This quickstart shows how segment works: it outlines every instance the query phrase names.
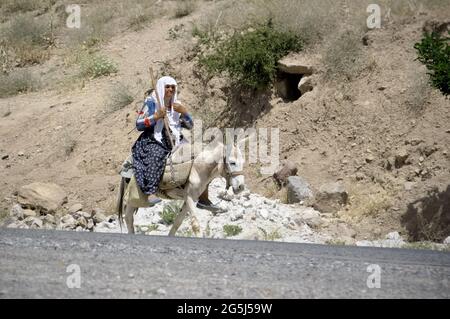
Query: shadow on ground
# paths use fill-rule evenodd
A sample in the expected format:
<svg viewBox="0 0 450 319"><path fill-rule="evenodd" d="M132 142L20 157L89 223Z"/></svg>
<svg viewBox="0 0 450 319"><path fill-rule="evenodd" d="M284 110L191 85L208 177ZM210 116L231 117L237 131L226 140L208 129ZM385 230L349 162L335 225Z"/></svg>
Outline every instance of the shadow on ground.
<svg viewBox="0 0 450 319"><path fill-rule="evenodd" d="M407 211L402 217L401 222L408 232L409 240L412 241L429 241L442 242L446 237L450 235L450 185L448 185L446 190L441 192L436 188L428 192L427 196L419 199L409 204Z"/></svg>

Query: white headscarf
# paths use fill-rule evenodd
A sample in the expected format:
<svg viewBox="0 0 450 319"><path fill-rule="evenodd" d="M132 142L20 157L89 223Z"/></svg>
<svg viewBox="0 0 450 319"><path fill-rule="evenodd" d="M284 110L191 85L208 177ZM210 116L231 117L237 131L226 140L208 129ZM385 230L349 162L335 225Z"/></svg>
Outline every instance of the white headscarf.
<svg viewBox="0 0 450 319"><path fill-rule="evenodd" d="M159 101L161 102L162 106L166 107L168 122L169 120L169 126L173 136L175 137L175 145L178 145L180 142L181 128L180 117L180 113L173 110L173 103L180 103L177 97L177 83L173 77L165 76L160 78L157 82L156 89L158 93L159 97ZM169 105L165 106L165 100L164 96L165 92L165 85L175 85L176 88ZM162 131L164 127L164 119L159 119L156 124L154 134L155 139L160 142L162 138ZM159 110L162 107L159 104L158 99L155 92L152 92L152 97L156 102L156 107L155 111Z"/></svg>

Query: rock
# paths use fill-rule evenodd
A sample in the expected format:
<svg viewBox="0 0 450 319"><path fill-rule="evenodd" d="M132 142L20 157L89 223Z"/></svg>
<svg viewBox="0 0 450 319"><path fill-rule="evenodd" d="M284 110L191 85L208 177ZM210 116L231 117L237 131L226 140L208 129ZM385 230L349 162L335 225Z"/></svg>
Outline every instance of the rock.
<svg viewBox="0 0 450 319"><path fill-rule="evenodd" d="M256 213L254 209L246 209L244 212L244 219L246 222L250 222L256 220Z"/></svg>
<svg viewBox="0 0 450 319"><path fill-rule="evenodd" d="M156 289L158 290L156 291L158 295L163 295L164 297L167 293L166 290L162 289L164 288L158 288L160 289Z"/></svg>
<svg viewBox="0 0 450 319"><path fill-rule="evenodd" d="M230 218L230 220L234 222L239 220L243 218L243 210L239 210L241 211L231 213Z"/></svg>
<svg viewBox="0 0 450 319"><path fill-rule="evenodd" d="M269 212L265 209L260 209L258 212L258 214L261 218L266 219L269 217Z"/></svg>
<svg viewBox="0 0 450 319"><path fill-rule="evenodd" d="M37 182L21 187L18 193L18 201L23 207L27 207L38 210L41 212L54 214L67 201L67 196L63 189L59 186L55 184L51 183L46 183Z"/></svg>
<svg viewBox="0 0 450 319"><path fill-rule="evenodd" d="M386 238L388 240L400 240L402 239L399 233L397 232L392 232L388 234L387 233Z"/></svg>
<svg viewBox="0 0 450 319"><path fill-rule="evenodd" d="M7 226L7 228L14 228L25 229L29 229L29 226L27 225L22 221L19 221L12 223Z"/></svg>
<svg viewBox="0 0 450 319"><path fill-rule="evenodd" d="M359 181L365 179L365 174L361 172L357 172L355 175L356 180Z"/></svg>
<svg viewBox="0 0 450 319"><path fill-rule="evenodd" d="M90 219L88 220L87 229L92 230L94 227L94 223L93 219Z"/></svg>
<svg viewBox="0 0 450 319"><path fill-rule="evenodd" d="M305 180L298 176L288 176L287 191L287 201L289 204L296 203L307 199L313 198L313 194L308 183Z"/></svg>
<svg viewBox="0 0 450 319"><path fill-rule="evenodd" d="M10 211L10 215L12 218L16 218L20 220L24 219L24 211L22 207L18 204L14 204Z"/></svg>
<svg viewBox="0 0 450 319"><path fill-rule="evenodd" d="M18 228L18 222L19 224L18 220L17 222L8 223L6 224L6 228Z"/></svg>
<svg viewBox="0 0 450 319"><path fill-rule="evenodd" d="M316 84L313 76L305 76L303 77L302 77L298 85L298 88L302 95L303 95L308 92L313 90L313 89Z"/></svg>
<svg viewBox="0 0 450 319"><path fill-rule="evenodd" d="M73 205L68 209L68 213L71 214L75 213L82 210L83 207L82 204L78 203Z"/></svg>
<svg viewBox="0 0 450 319"><path fill-rule="evenodd" d="M234 195L231 185L228 189L228 190L220 192L219 193L217 196L219 198L226 201L232 201L233 197L234 199Z"/></svg>
<svg viewBox="0 0 450 319"><path fill-rule="evenodd" d="M408 143L412 145L413 146L420 145L418 144L425 142L422 139L418 138L412 138L412 139L404 143L407 144L408 144Z"/></svg>
<svg viewBox="0 0 450 319"><path fill-rule="evenodd" d="M423 29L424 32L429 33L438 33L445 36L450 29L450 21L426 20L424 24Z"/></svg>
<svg viewBox="0 0 450 319"><path fill-rule="evenodd" d="M147 226L141 226L140 229L141 232L146 233L149 229L149 227Z"/></svg>
<svg viewBox="0 0 450 319"><path fill-rule="evenodd" d="M362 41L362 42L364 46L368 46L372 44L373 42L374 41L370 38L369 33L367 33L363 36Z"/></svg>
<svg viewBox="0 0 450 319"><path fill-rule="evenodd" d="M55 224L56 222L55 217L53 215L49 214L48 214L44 216L43 220L46 222L50 224Z"/></svg>
<svg viewBox="0 0 450 319"><path fill-rule="evenodd" d="M84 227L82 228L87 228L88 223L86 219L82 216L80 216L77 221L79 226Z"/></svg>
<svg viewBox="0 0 450 319"><path fill-rule="evenodd" d="M295 58L287 56L283 58L278 61L278 67L280 71L291 74L304 74L309 75L313 74L315 70L313 66L308 63L305 63Z"/></svg>
<svg viewBox="0 0 450 319"><path fill-rule="evenodd" d="M25 155L23 151L19 151L17 155L20 157L24 156Z"/></svg>
<svg viewBox="0 0 450 319"><path fill-rule="evenodd" d="M299 218L295 219L295 223L300 226L304 223L313 228L319 227L323 222L321 218L320 213L312 208L306 208L301 214Z"/></svg>
<svg viewBox="0 0 450 319"><path fill-rule="evenodd" d="M392 170L393 167L395 167L395 157L389 157L385 162L385 166L384 164L385 169L390 170L388 171Z"/></svg>
<svg viewBox="0 0 450 319"><path fill-rule="evenodd" d="M273 177L280 188L286 185L288 177L296 175L298 170L296 164L290 161L285 161L282 168L277 172L273 174Z"/></svg>
<svg viewBox="0 0 450 319"><path fill-rule="evenodd" d="M445 244L450 244L450 236L449 236L442 242Z"/></svg>
<svg viewBox="0 0 450 319"><path fill-rule="evenodd" d="M67 228L71 229L75 229L77 227L78 223L77 221L72 215L68 214L61 218L61 226L63 229L67 229Z"/></svg>
<svg viewBox="0 0 450 319"><path fill-rule="evenodd" d="M108 220L108 216L107 218L103 213L99 212L97 212L93 217L94 222L97 224L98 224L104 221Z"/></svg>
<svg viewBox="0 0 450 319"><path fill-rule="evenodd" d="M242 203L242 206L245 208L249 208L253 207L253 206L252 202L246 201Z"/></svg>
<svg viewBox="0 0 450 319"><path fill-rule="evenodd" d="M108 222L110 223L114 223L114 222L118 221L118 215L114 214L107 217L108 218Z"/></svg>
<svg viewBox="0 0 450 319"><path fill-rule="evenodd" d="M33 216L32 218L31 216L26 218L22 221L28 225L30 225L30 224L33 220Z"/></svg>
<svg viewBox="0 0 450 319"><path fill-rule="evenodd" d="M92 218L92 214L88 212L81 211L77 213L81 214L79 215L82 216L87 219L88 219Z"/></svg>
<svg viewBox="0 0 450 319"><path fill-rule="evenodd" d="M30 228L42 228L43 226L43 222L40 218L34 217L32 217L32 220L30 224Z"/></svg>
<svg viewBox="0 0 450 319"><path fill-rule="evenodd" d="M387 235L385 240L368 241L366 240L356 242L356 246L374 247L393 248L402 248L405 244L404 240L403 240L398 232L392 232Z"/></svg>
<svg viewBox="0 0 450 319"><path fill-rule="evenodd" d="M404 149L402 149L398 151L395 156L395 166L396 168L400 168L405 165L406 159L407 159L409 155L407 151Z"/></svg>
<svg viewBox="0 0 450 319"><path fill-rule="evenodd" d="M370 163L374 161L375 159L375 158L372 154L368 154L370 155L366 156L365 161L368 163Z"/></svg>
<svg viewBox="0 0 450 319"><path fill-rule="evenodd" d="M348 200L348 194L344 187L342 183L337 182L335 183L330 183L322 185L319 190L315 197L313 207L320 212L325 214L334 213L340 210L342 206L347 204Z"/></svg>
<svg viewBox="0 0 450 319"><path fill-rule="evenodd" d="M102 213L102 214L106 215L104 210L100 208L97 207L92 210L92 214L91 214L92 216L98 213Z"/></svg>
<svg viewBox="0 0 450 319"><path fill-rule="evenodd" d="M243 233L239 234L239 239L248 240L262 240L263 238L263 236L262 231L252 227L248 228L244 227L242 232Z"/></svg>
<svg viewBox="0 0 450 319"><path fill-rule="evenodd" d="M412 182L405 182L404 185L404 189L407 191L413 190L412 189L416 183Z"/></svg>
<svg viewBox="0 0 450 319"><path fill-rule="evenodd" d="M428 157L432 154L438 150L438 148L434 146L426 145L422 145L424 146L419 147L419 152L427 157Z"/></svg>
<svg viewBox="0 0 450 319"><path fill-rule="evenodd" d="M27 209L23 210L23 212L24 218L31 217L36 217L37 215L35 211L28 209Z"/></svg>
<svg viewBox="0 0 450 319"><path fill-rule="evenodd" d="M3 155L1 159L4 160L8 159L9 157L9 155L7 154L5 155Z"/></svg>

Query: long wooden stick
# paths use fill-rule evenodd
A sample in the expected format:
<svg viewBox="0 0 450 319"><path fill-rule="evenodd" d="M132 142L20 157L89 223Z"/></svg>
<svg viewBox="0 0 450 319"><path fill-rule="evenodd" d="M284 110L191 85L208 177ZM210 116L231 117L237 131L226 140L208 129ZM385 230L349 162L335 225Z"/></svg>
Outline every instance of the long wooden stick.
<svg viewBox="0 0 450 319"><path fill-rule="evenodd" d="M150 66L149 69L151 78L152 84L155 90L155 94L157 99L160 106L161 107L162 106L158 91L156 86L156 82L154 76L153 70ZM170 129L170 127L166 116L164 116L163 120L166 131L171 144L172 150L174 147L174 143ZM166 111L167 113L167 108Z"/></svg>

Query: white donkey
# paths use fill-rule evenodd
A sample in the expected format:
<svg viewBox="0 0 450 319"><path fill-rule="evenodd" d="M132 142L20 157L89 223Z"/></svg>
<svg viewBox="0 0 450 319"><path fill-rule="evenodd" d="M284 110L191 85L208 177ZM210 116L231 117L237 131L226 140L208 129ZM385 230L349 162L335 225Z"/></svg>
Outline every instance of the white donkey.
<svg viewBox="0 0 450 319"><path fill-rule="evenodd" d="M230 145L228 151L226 146L222 142L216 141L204 148L202 152L194 159L193 164L186 182L181 188L176 188L158 192L158 196L169 199L184 200L184 203L169 232L169 236L174 236L187 215L191 216L191 226L194 234L198 237L204 237L205 235L198 222L195 212L196 203L199 197L205 190L209 183L214 179L221 176L226 178L227 189L231 186L235 194L239 193L245 189L243 172L244 158L239 148L234 144ZM127 187L130 187L129 179L122 177L117 205L117 210L119 214L119 221L123 223L123 212L125 212L125 219L129 234L134 234L134 214L139 207L134 207L123 198Z"/></svg>

